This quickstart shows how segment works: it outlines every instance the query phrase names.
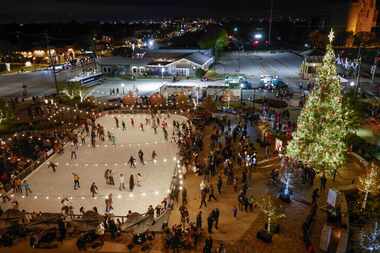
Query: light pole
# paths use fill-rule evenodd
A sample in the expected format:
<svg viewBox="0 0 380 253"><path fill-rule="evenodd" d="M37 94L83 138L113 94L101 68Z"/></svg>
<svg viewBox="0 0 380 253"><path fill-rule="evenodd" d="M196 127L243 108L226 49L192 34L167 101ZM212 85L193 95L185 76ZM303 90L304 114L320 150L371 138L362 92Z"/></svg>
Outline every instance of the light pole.
<svg viewBox="0 0 380 253"><path fill-rule="evenodd" d="M125 86L124 83L121 83L122 91L123 96L125 94L124 89Z"/></svg>
<svg viewBox="0 0 380 253"><path fill-rule="evenodd" d="M358 50L358 68L356 80L356 95L358 95L360 87L360 80L361 64L361 49L362 43L360 42Z"/></svg>
<svg viewBox="0 0 380 253"><path fill-rule="evenodd" d="M270 11L269 24L268 39L268 44L270 47L271 43L271 38L272 26L273 10L273 0L271 0L270 5Z"/></svg>

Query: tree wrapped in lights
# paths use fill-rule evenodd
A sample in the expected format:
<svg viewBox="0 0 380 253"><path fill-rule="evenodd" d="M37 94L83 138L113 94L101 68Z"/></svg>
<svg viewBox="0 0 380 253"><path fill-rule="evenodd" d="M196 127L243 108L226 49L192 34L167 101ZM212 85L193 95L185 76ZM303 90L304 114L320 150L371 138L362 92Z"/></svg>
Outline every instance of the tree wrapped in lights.
<svg viewBox="0 0 380 253"><path fill-rule="evenodd" d="M360 246L368 252L374 253L375 252L380 252L380 229L377 222L375 222L374 227L372 231L366 231L363 229L360 234Z"/></svg>
<svg viewBox="0 0 380 253"><path fill-rule="evenodd" d="M312 165L316 171L324 171L330 174L335 174L337 170L341 168L346 159L347 148L346 137L353 131L354 123L351 110L346 105L343 101L343 97L341 93L341 87L340 80L336 72L335 55L332 46L334 35L333 31L331 30L325 56L324 56L322 65L318 71L318 75L315 86L310 94L304 107L298 119L297 130L293 133L293 137L287 147L287 155L290 157Z"/></svg>
<svg viewBox="0 0 380 253"><path fill-rule="evenodd" d="M367 173L362 176L361 175L358 179L357 187L359 191L364 192L364 197L361 208L363 211L366 207L366 205L369 193L375 193L379 191L379 184L380 186L378 167L376 167L372 162L370 169Z"/></svg>
<svg viewBox="0 0 380 253"><path fill-rule="evenodd" d="M258 202L258 205L266 217L267 221L267 225L266 229L268 233L271 233L271 226L273 223L275 221L281 218L284 218L285 216L275 205L273 202L272 197L268 195L269 196L265 197Z"/></svg>

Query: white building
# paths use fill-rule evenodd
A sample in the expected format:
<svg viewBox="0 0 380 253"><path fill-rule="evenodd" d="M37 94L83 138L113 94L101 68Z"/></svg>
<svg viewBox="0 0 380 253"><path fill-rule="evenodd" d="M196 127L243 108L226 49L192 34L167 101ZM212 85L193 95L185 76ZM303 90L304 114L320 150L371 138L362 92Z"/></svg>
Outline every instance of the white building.
<svg viewBox="0 0 380 253"><path fill-rule="evenodd" d="M137 54L132 57L124 57L118 56L99 58L97 61L98 70L107 75L126 75L130 74L137 75L164 76L193 76L198 68L199 69L208 70L210 66L214 63L214 58L210 50L176 49L159 49L157 50L152 50Z"/></svg>

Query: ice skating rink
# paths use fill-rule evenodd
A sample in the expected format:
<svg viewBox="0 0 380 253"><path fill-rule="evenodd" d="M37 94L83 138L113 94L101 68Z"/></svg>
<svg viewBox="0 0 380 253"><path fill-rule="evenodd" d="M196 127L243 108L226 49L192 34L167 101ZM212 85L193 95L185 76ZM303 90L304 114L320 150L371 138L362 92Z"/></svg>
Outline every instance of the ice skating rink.
<svg viewBox="0 0 380 253"><path fill-rule="evenodd" d="M26 178L31 186L32 193L28 196L20 193L15 194L14 198L19 202L19 208L27 211L60 212L62 207L61 199L67 197L74 208L74 213L78 214L81 206L88 210L95 206L101 214L105 212L105 198L111 192L113 196L113 215L126 215L129 210L144 213L150 205L156 206L167 196L176 163L178 149L176 144L170 141L173 130L173 120L181 122L187 120L183 116L171 114L169 119L166 115L161 115L161 123L164 119L168 124L169 141L165 141L163 131L159 127L156 135L150 125L145 125L145 118L150 118L149 114L111 114L100 118L96 121L105 127L106 140L102 143L97 137L95 149L90 146L90 138L86 138L86 145L79 145L78 159L71 159L71 147L67 145L63 154L55 154L48 160L58 164L55 174L46 162ZM129 178L132 173L136 180L136 173L141 173L143 178L140 186L135 185L133 192L129 192ZM104 176L106 168L112 169L115 185L107 185ZM80 189L74 190L72 173L78 174L80 178ZM125 190L119 191L119 176L122 172L125 176ZM98 193L94 199L91 195L90 190L91 182L95 182L98 188ZM116 146L109 141L107 137L107 130L116 136ZM145 165L141 164L137 154L140 149L144 152ZM136 160L136 168L130 168L128 161L132 154ZM156 163L152 160L151 154L154 149L158 155ZM119 118L119 128L116 128L114 116ZM123 132L121 125L123 120L128 128ZM138 128L140 122L144 124L144 132ZM130 122L132 116L136 122L133 128Z"/></svg>

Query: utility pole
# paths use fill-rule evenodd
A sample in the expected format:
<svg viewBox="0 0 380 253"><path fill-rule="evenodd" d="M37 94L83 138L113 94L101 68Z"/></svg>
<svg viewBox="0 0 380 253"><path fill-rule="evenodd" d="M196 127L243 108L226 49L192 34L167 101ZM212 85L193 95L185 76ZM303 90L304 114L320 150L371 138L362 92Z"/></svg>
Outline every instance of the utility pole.
<svg viewBox="0 0 380 253"><path fill-rule="evenodd" d="M56 89L56 93L58 94L59 92L57 80L55 68L55 64L52 60L51 51L49 45L49 37L47 32L45 33L46 47L48 51L49 61L49 67L52 67L53 74L55 87Z"/></svg>
<svg viewBox="0 0 380 253"><path fill-rule="evenodd" d="M361 51L362 43L360 42L358 50L358 68L356 80L356 95L358 95L360 87L360 80L361 64L361 60L362 62L361 55Z"/></svg>
<svg viewBox="0 0 380 253"><path fill-rule="evenodd" d="M271 43L271 37L272 27L273 11L273 0L270 0L270 11L269 24L268 39L268 44L270 47Z"/></svg>

